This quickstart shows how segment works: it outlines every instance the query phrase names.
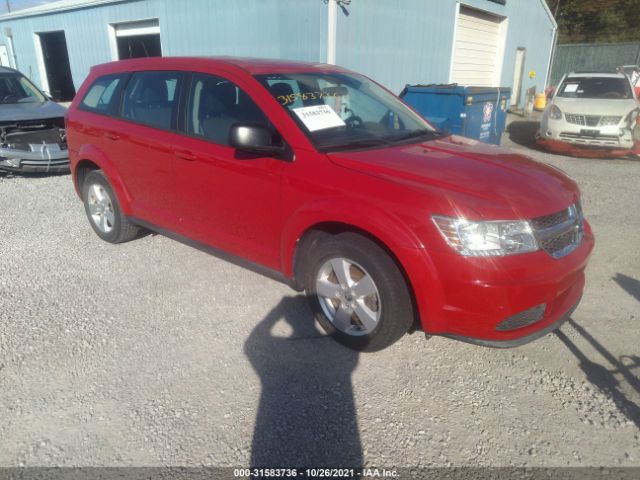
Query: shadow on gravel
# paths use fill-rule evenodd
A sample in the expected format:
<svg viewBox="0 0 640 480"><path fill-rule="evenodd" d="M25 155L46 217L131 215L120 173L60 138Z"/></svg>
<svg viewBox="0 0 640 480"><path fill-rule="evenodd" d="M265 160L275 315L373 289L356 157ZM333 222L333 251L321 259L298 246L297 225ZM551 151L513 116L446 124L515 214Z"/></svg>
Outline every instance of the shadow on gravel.
<svg viewBox="0 0 640 480"><path fill-rule="evenodd" d="M535 138L535 136L540 126L540 122L531 120L515 120L508 125L506 130L509 135L509 139L514 143L533 149L538 149Z"/></svg>
<svg viewBox="0 0 640 480"><path fill-rule="evenodd" d="M337 467L346 465L360 467L363 461L351 380L351 375L358 362L358 353L341 346L329 337L321 335L315 330L313 318L304 296L285 297L255 328L244 345L244 351L261 380L262 388L253 437L251 467L293 467L310 466ZM284 329L289 331L285 336L278 336Z"/></svg>
<svg viewBox="0 0 640 480"><path fill-rule="evenodd" d="M624 379L636 392L640 394L640 380L631 372L635 368L640 368L640 357L624 355L618 359L593 337L581 326L570 318L567 323L569 324L607 360L610 364L614 366L614 370L609 370L604 366L592 361L560 330L555 331L556 335L580 362L580 367L586 375L589 382L603 392L609 395L624 415L638 427L640 427L640 407L626 396L621 387L620 382L614 375L620 374Z"/></svg>
<svg viewBox="0 0 640 480"><path fill-rule="evenodd" d="M640 302L640 281L633 278L620 273L617 273L613 279L618 285L637 300Z"/></svg>

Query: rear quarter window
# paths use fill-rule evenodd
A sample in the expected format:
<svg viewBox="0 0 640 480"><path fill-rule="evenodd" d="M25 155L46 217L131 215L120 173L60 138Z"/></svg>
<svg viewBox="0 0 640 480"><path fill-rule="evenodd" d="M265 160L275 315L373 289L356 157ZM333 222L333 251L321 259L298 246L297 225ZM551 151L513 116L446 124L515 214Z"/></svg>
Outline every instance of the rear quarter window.
<svg viewBox="0 0 640 480"><path fill-rule="evenodd" d="M81 103L81 109L105 114L109 114L113 112L117 97L116 93L123 80L123 76L107 76L98 78L91 86L84 97Z"/></svg>

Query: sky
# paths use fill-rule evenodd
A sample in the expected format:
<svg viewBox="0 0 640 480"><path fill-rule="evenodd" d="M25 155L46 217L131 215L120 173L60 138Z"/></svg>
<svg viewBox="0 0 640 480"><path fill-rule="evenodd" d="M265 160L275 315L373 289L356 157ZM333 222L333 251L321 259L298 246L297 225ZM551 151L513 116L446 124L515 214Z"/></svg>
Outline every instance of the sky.
<svg viewBox="0 0 640 480"><path fill-rule="evenodd" d="M11 11L15 11L26 8L46 3L50 3L55 0L8 0L11 7ZM7 0L0 0L0 14L3 14L7 12Z"/></svg>

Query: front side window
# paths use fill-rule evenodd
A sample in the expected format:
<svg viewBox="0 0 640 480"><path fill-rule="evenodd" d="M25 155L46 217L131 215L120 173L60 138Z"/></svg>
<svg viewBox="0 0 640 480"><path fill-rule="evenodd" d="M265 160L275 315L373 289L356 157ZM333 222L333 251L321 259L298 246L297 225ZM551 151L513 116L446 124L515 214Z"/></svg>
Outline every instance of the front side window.
<svg viewBox="0 0 640 480"><path fill-rule="evenodd" d="M105 76L97 79L91 86L87 92L81 103L83 109L95 111L102 113L107 113L112 111L113 103L115 100L115 93L122 80L121 76Z"/></svg>
<svg viewBox="0 0 640 480"><path fill-rule="evenodd" d="M188 103L186 130L188 134L198 136L221 145L229 145L229 136L231 127L235 124L259 124L270 127L269 121L262 111L246 93L233 83L223 78L204 74L194 74L192 81Z"/></svg>
<svg viewBox="0 0 640 480"><path fill-rule="evenodd" d="M256 75L256 79L262 84L300 126L317 148L322 151L334 151L347 149L373 147L388 144L394 144L420 139L432 138L439 135L429 124L403 104L400 100L365 77L357 74L333 73L299 73L295 74L280 74Z"/></svg>
<svg viewBox="0 0 640 480"><path fill-rule="evenodd" d="M46 99L42 93L25 77L17 74L5 75L0 77L0 103L5 104L28 103L44 102Z"/></svg>
<svg viewBox="0 0 640 480"><path fill-rule="evenodd" d="M626 78L602 77L568 77L561 85L557 96L567 98L604 99L628 99L633 98L629 82Z"/></svg>
<svg viewBox="0 0 640 480"><path fill-rule="evenodd" d="M172 129L172 122L177 104L177 92L182 76L180 72L151 71L147 72L140 72L133 74L126 87L122 104L122 118L153 127L168 130Z"/></svg>

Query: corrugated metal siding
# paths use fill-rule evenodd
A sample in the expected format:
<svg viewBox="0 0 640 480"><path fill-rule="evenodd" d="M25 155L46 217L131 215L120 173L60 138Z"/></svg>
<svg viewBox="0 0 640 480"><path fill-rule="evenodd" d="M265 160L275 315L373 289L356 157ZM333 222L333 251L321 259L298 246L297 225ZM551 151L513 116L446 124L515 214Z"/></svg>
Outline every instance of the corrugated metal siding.
<svg viewBox="0 0 640 480"><path fill-rule="evenodd" d="M338 34L337 63L344 66L369 75L398 94L406 84L429 83L448 83L452 57L456 8L455 0L352 0L351 5L345 8L348 14L338 9ZM508 18L508 24L503 65L500 85L510 87L513 82L516 51L519 46L527 49L525 72L536 71L536 76L532 79L527 76L523 79L523 91L534 85L538 91L544 90L553 38L553 24L544 8L541 0L508 0L505 5L487 0L461 0L461 4Z"/></svg>
<svg viewBox="0 0 640 480"><path fill-rule="evenodd" d="M337 43L337 63L370 76L397 93L407 84L426 83L448 83L454 22L456 9L454 1L428 0L388 0L380 2L353 0L350 6L346 7L348 15L338 10Z"/></svg>
<svg viewBox="0 0 640 480"><path fill-rule="evenodd" d="M640 63L640 43L622 43L618 44L576 44L558 45L554 60L550 83L552 85L556 85L560 80L564 74L573 71L586 71L590 70L595 71L613 71L617 66L635 64Z"/></svg>
<svg viewBox="0 0 640 480"><path fill-rule="evenodd" d="M226 55L283 58L317 62L326 56L326 7L320 0L281 0L277 1L253 0L232 1L226 0L133 0L125 3L5 21L0 23L1 43L6 43L4 27L12 27L19 69L40 85L40 78L36 54L34 32L65 30L74 84L78 88L88 73L91 66L112 60L108 32L108 24L155 18L159 18L164 56L199 55Z"/></svg>
<svg viewBox="0 0 640 480"><path fill-rule="evenodd" d="M92 65L111 61L108 31L108 24L159 17L163 55L229 55L283 58L321 62L326 60L327 5L322 0L131 0L126 2L97 7L0 22L0 35L5 27L11 27L20 69L37 83L40 81L33 32L65 30L74 82L78 88ZM352 0L345 13L339 8L337 63L369 75L397 93L408 83L449 83L456 8L455 0ZM509 0L505 6L488 0L463 0L463 4L510 18L501 84L511 86L516 47L527 47L527 71L535 70L538 76L529 82L543 88L551 41L551 24L539 0ZM530 87L527 77L523 88Z"/></svg>

